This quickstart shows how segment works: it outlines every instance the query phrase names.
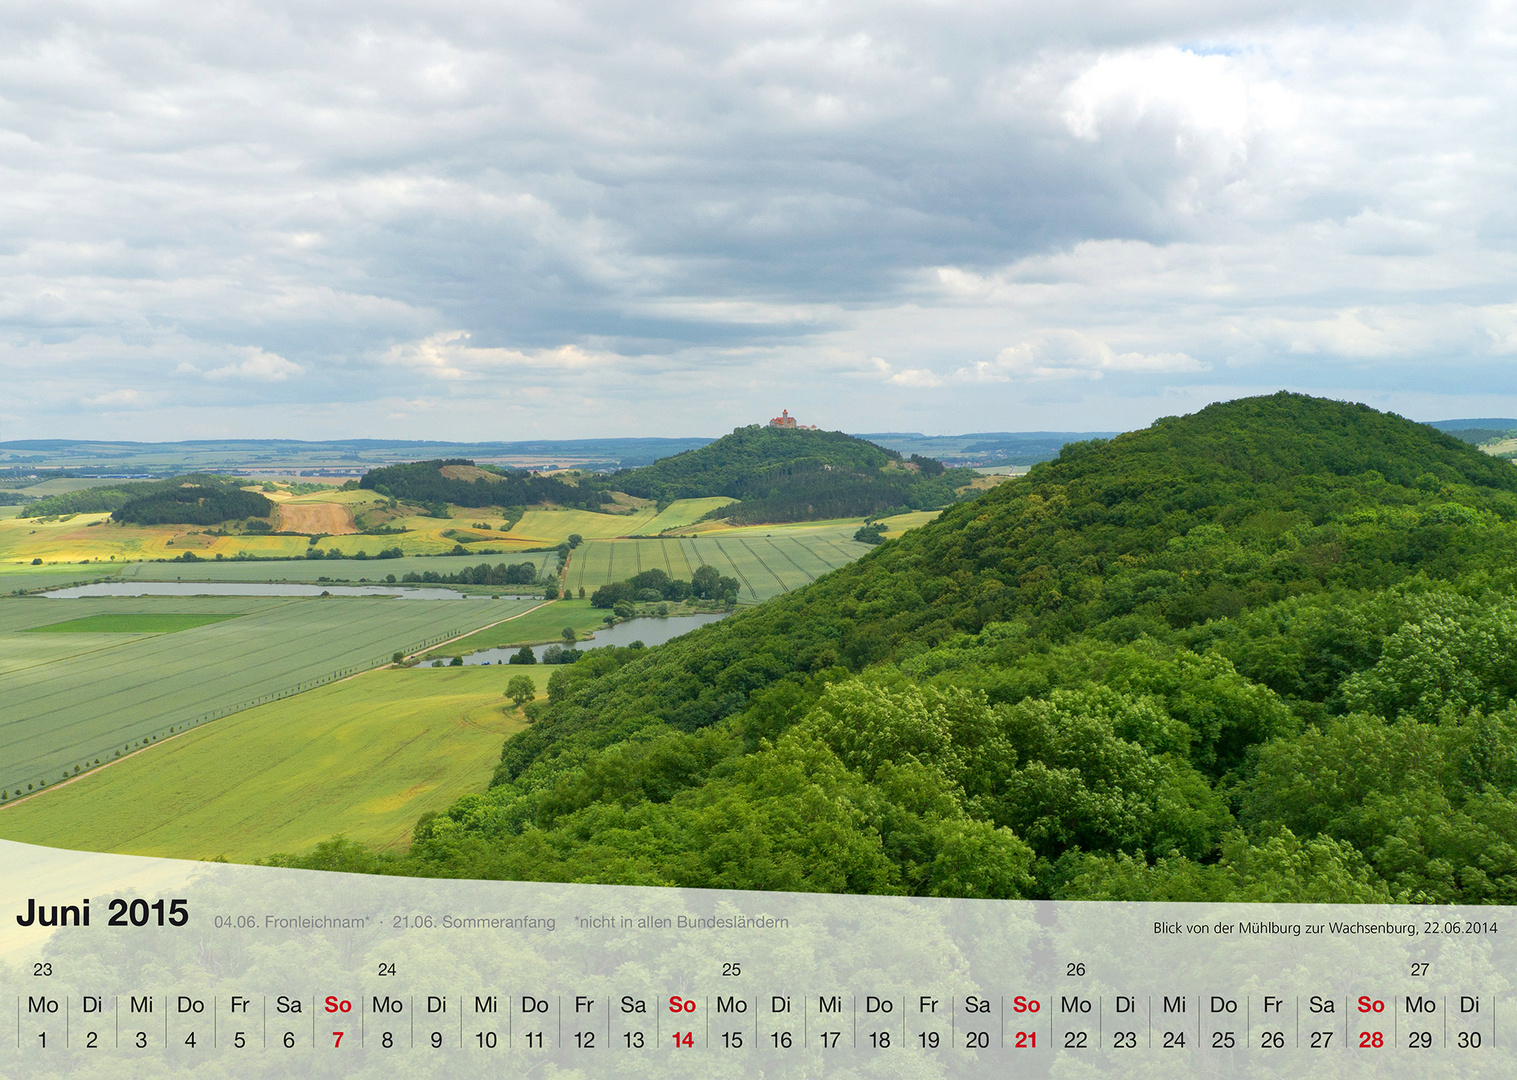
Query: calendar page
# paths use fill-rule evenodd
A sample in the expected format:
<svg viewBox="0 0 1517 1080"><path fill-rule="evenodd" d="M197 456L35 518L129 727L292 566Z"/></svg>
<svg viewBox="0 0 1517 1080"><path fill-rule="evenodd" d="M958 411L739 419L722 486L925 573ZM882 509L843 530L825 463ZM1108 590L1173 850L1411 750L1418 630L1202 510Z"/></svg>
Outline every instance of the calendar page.
<svg viewBox="0 0 1517 1080"><path fill-rule="evenodd" d="M1505 1030L1514 1020L1510 908L986 901L392 878L68 852L4 842L0 985L14 1025L0 1050L0 1075L27 1080L75 1076L654 1076L1169 1077L1509 1075L1514 1065Z"/></svg>

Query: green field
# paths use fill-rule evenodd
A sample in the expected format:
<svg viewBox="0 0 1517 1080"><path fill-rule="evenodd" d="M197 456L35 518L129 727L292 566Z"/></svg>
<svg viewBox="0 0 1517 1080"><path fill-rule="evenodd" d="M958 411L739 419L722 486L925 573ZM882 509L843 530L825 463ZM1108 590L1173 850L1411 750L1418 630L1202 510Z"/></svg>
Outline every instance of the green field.
<svg viewBox="0 0 1517 1080"><path fill-rule="evenodd" d="M424 659L455 656L485 649L512 645L550 643L561 639L562 629L567 626L573 627L577 635L582 636L600 628L607 611L590 607L589 602L575 599L552 602L511 621L477 632L424 655Z"/></svg>
<svg viewBox="0 0 1517 1080"><path fill-rule="evenodd" d="M643 528L642 533L655 534L671 529L679 528L691 525L703 518L705 514L719 507L728 505L737 500L727 497L712 497L708 498L676 500Z"/></svg>
<svg viewBox="0 0 1517 1080"><path fill-rule="evenodd" d="M520 713L503 700L504 685L521 667L468 667L377 671L253 709L200 728L41 795L0 810L0 837L48 846L191 859L225 858L246 863L282 851L300 851L339 833L378 847L403 846L417 817L487 785L504 737L521 726Z"/></svg>
<svg viewBox="0 0 1517 1080"><path fill-rule="evenodd" d="M578 534L585 538L611 538L646 532L648 524L658 516L652 506L631 514L609 514L571 509L529 509L507 535L525 542L557 544L572 534Z"/></svg>
<svg viewBox="0 0 1517 1080"><path fill-rule="evenodd" d="M115 579L122 567L107 565L91 564L86 566L26 567L0 567L0 593L25 592L38 589L61 588L76 584Z"/></svg>
<svg viewBox="0 0 1517 1080"><path fill-rule="evenodd" d="M228 614L143 612L134 614L122 613L102 613L32 628L27 633L79 633L146 634L175 633L228 620L237 616Z"/></svg>
<svg viewBox="0 0 1517 1080"><path fill-rule="evenodd" d="M0 789L9 799L43 783L52 783L188 727L388 661L394 650L417 651L441 640L521 613L537 601L472 600L430 601L377 598L288 599L162 597L53 600L37 598L0 599ZM32 634L23 631L96 614L136 615L145 613L237 615L242 616L170 635Z"/></svg>
<svg viewBox="0 0 1517 1080"><path fill-rule="evenodd" d="M265 582L315 583L321 580L349 583L382 582L392 573L398 580L408 573L448 575L484 563L491 565L533 563L539 571L556 564L557 554L551 552L511 552L495 555L408 557L381 560L325 559L318 560L296 559L272 561L235 560L209 560L195 563L147 562L128 564L121 569L120 579L150 581ZM530 586L511 586L510 590L530 590ZM10 579L0 576L0 588Z"/></svg>
<svg viewBox="0 0 1517 1080"><path fill-rule="evenodd" d="M723 575L735 577L740 583L739 602L752 604L810 583L818 577L857 558L870 549L849 539L856 524L848 528L768 535L747 529L693 537L587 542L573 552L567 571L567 586L576 591L583 586L588 593L608 582L624 580L644 570L660 568L676 579L690 580L695 568L710 563Z"/></svg>

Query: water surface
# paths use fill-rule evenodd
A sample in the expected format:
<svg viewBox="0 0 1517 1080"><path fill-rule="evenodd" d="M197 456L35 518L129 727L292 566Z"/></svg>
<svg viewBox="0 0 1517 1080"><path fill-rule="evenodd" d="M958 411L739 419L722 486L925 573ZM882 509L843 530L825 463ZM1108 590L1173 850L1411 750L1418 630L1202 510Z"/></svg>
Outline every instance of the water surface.
<svg viewBox="0 0 1517 1080"><path fill-rule="evenodd" d="M581 649L589 649L612 645L625 646L637 640L648 646L661 644L699 627L725 618L726 614L698 614L663 618L652 617L636 618L596 632L592 638L582 638L574 647ZM520 650L520 646L484 649L464 657L465 665L505 663ZM565 642L533 646L533 653L540 661L544 652L553 644L568 647Z"/></svg>

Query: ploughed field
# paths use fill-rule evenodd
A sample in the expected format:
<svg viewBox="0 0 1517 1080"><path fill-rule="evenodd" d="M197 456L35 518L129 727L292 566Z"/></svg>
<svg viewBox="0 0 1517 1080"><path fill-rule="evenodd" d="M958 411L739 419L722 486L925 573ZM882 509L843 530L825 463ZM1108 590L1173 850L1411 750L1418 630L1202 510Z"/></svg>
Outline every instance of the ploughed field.
<svg viewBox="0 0 1517 1080"><path fill-rule="evenodd" d="M173 598L0 599L0 787L7 802L227 714L386 663L395 651L411 652L525 611L541 601L446 600L428 601L375 598L267 599L231 597L177 597ZM192 626L197 619L180 620L171 633L151 629L152 618L132 625L134 615L225 616L211 624ZM46 632L49 626L108 615L117 629L98 632L99 624L77 624L85 632Z"/></svg>

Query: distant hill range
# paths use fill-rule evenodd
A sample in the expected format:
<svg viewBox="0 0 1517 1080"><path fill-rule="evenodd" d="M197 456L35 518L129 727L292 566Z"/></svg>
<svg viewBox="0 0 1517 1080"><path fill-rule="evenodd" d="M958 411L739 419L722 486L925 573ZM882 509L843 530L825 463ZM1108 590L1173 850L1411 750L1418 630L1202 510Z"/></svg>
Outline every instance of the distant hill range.
<svg viewBox="0 0 1517 1080"><path fill-rule="evenodd" d="M1469 418L1428 422L1430 426L1472 445L1485 447L1517 436L1517 418ZM1499 451L1497 456L1510 457L1512 451Z"/></svg>
<svg viewBox="0 0 1517 1080"><path fill-rule="evenodd" d="M148 443L81 440L17 440L0 442L0 478L43 470L65 470L72 476L166 477L194 472L354 477L381 466L434 459L462 459L514 468L578 467L601 471L636 468L715 442L711 437L651 437L483 442L453 442L363 439L317 441L238 439ZM1115 434L1111 432L992 432L942 436L895 432L856 436L908 457L913 453L955 465L1027 465L1055 458L1066 443Z"/></svg>
<svg viewBox="0 0 1517 1080"><path fill-rule="evenodd" d="M422 460L466 458L491 464L536 468L566 466L605 469L633 467L712 442L708 437L681 438L623 438L497 442L450 442L364 439L317 441L238 439L150 443L73 440L17 440L0 443L0 474L38 469L66 469L72 475L168 476L196 471L321 476L357 476L374 467Z"/></svg>
<svg viewBox="0 0 1517 1080"><path fill-rule="evenodd" d="M857 436L903 454L915 454L935 458L947 464L980 467L1007 465L1029 465L1056 459L1065 445L1097 438L1110 438L1119 433L1112 431L1088 432L1035 431L1031 432L982 432L948 436L928 436L917 433L886 432L861 434Z"/></svg>

